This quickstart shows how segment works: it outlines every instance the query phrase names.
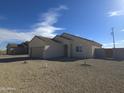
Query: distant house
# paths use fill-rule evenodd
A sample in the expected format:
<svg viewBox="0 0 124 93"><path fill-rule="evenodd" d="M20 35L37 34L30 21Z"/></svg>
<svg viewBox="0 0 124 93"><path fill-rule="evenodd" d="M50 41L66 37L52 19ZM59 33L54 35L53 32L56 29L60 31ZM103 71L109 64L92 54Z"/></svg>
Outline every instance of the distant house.
<svg viewBox="0 0 124 93"><path fill-rule="evenodd" d="M28 54L28 42L24 42L20 44L13 44L11 43L7 45L7 54L10 55L17 55L24 54Z"/></svg>
<svg viewBox="0 0 124 93"><path fill-rule="evenodd" d="M71 58L69 57L78 58L93 58L94 56L94 52L96 48L101 48L102 46L101 44L94 41L83 38L76 36L66 33L62 33L64 34L58 35L53 38L52 39L40 36L36 36L30 41L29 46L29 56L33 58L41 58L45 59L61 57L66 57Z"/></svg>

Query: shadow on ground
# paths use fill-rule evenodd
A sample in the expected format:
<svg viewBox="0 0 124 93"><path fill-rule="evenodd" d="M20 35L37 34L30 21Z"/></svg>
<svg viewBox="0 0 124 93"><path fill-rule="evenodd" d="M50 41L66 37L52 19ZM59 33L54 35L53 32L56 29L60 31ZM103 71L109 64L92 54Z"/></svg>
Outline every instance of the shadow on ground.
<svg viewBox="0 0 124 93"><path fill-rule="evenodd" d="M108 58L94 58L97 59L103 60L107 61L105 60L109 61L107 60L112 61L118 61L119 62L124 61L124 59L120 59Z"/></svg>
<svg viewBox="0 0 124 93"><path fill-rule="evenodd" d="M5 63L14 62L21 61L30 60L30 58L28 57L14 57L12 58L0 58L0 63Z"/></svg>
<svg viewBox="0 0 124 93"><path fill-rule="evenodd" d="M50 59L46 59L49 61L54 61L54 62L56 61L59 62L57 61L62 62L75 62L79 60L83 60L84 59L74 58L69 58L61 57L63 58L58 58Z"/></svg>
<svg viewBox="0 0 124 93"><path fill-rule="evenodd" d="M16 56L17 55L13 56L9 55L11 56L6 56L0 57L0 63L4 63L15 62L29 60L44 60L40 58L31 58L27 56L21 56L23 55L18 56L20 55ZM48 59L45 60L54 62L58 61L56 62L77 62L75 61L80 60L82 59L72 58L64 58L66 57L62 58L64 57L60 58Z"/></svg>
<svg viewBox="0 0 124 93"><path fill-rule="evenodd" d="M13 56L10 56L12 55L8 56L4 55L6 56L0 56L0 63L4 63L15 62L29 60L44 60L40 58L31 58L26 55L21 55L15 56L17 55ZM82 60L82 61L86 59L72 58L68 58L62 57L60 58L49 59L45 59L46 61L55 62L77 62L78 60ZM124 61L124 60L108 59L101 59L99 60L104 60L117 61L119 62ZM87 64L86 64L82 64L82 66L91 66Z"/></svg>
<svg viewBox="0 0 124 93"><path fill-rule="evenodd" d="M93 65L87 64L81 64L81 66L88 67L92 66Z"/></svg>

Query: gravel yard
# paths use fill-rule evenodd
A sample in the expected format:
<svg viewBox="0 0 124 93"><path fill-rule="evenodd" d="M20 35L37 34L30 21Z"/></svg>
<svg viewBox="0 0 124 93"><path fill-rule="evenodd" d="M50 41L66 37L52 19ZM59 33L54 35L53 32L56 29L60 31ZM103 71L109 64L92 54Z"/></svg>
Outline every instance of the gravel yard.
<svg viewBox="0 0 124 93"><path fill-rule="evenodd" d="M27 64L26 62L25 64L23 60L14 60L13 62L9 60L9 61L1 62L3 59L3 57L0 57L0 93L124 93L124 61L114 61L108 60L90 59L84 60L66 61L38 60L27 60ZM86 61L88 65L83 65L84 61Z"/></svg>

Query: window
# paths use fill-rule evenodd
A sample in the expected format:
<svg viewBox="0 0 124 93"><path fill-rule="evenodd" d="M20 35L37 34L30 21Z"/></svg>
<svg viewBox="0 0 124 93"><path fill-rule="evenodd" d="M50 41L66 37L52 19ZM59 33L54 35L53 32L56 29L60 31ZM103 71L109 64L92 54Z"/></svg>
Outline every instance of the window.
<svg viewBox="0 0 124 93"><path fill-rule="evenodd" d="M77 46L76 48L76 52L82 52L82 46Z"/></svg>

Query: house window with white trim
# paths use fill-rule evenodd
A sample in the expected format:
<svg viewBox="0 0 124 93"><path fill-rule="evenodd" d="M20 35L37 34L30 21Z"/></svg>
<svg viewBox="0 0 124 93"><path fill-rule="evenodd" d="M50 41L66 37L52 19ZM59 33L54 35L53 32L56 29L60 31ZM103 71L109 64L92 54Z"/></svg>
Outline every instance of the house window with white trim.
<svg viewBox="0 0 124 93"><path fill-rule="evenodd" d="M76 52L82 52L82 46L76 46Z"/></svg>

